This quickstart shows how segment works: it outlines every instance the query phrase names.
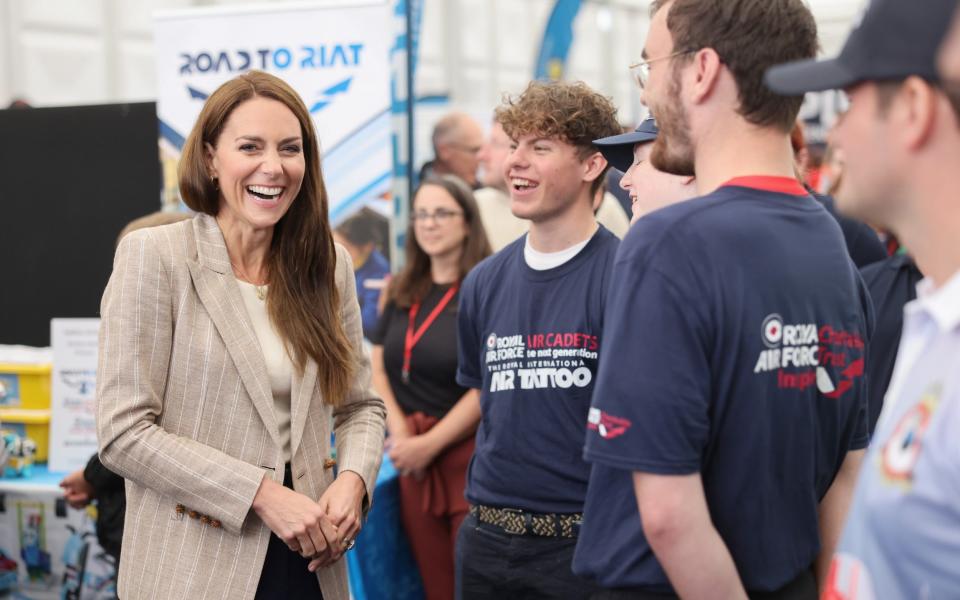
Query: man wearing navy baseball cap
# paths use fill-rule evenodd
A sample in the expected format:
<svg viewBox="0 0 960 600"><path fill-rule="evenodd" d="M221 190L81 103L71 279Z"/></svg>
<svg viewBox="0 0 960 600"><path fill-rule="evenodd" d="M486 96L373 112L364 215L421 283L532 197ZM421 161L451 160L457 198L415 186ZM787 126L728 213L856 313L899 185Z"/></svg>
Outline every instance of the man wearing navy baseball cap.
<svg viewBox="0 0 960 600"><path fill-rule="evenodd" d="M631 199L631 225L644 215L674 203L692 198L696 195L695 178L691 176L677 176L657 170L650 163L649 156L659 131L654 118L649 116L632 132L595 140L594 143L612 166L624 174L619 183L620 187L628 192Z"/></svg>
<svg viewBox="0 0 960 600"><path fill-rule="evenodd" d="M894 232L911 253L926 277L917 287L918 298L905 307L903 337L884 407L862 469L843 535L832 564L825 598L859 600L876 598L960 598L960 509L957 502L960 488L960 216L960 96L941 85L936 68L937 51L950 25L955 0L875 0L836 59L782 65L768 71L767 82L773 90L787 94L834 88L846 90L851 106L831 131L830 142L846 154L842 205Z"/></svg>

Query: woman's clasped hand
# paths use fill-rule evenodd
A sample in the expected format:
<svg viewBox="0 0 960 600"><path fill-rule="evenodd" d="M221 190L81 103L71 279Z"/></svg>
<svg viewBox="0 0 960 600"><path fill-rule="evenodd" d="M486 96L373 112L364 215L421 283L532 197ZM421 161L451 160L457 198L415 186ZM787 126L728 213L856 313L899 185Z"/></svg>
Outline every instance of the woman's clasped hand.
<svg viewBox="0 0 960 600"><path fill-rule="evenodd" d="M336 562L351 546L361 527L362 503L365 491L362 479L347 470L331 484L319 501L314 501L305 495L285 487L269 478L264 479L253 502L253 509L260 518L291 550L312 561L308 568L312 572Z"/></svg>

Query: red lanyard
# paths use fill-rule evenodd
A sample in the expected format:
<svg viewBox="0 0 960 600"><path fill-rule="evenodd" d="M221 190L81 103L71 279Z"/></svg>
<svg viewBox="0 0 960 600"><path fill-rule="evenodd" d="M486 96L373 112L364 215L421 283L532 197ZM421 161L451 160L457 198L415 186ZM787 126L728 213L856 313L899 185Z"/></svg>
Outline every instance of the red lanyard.
<svg viewBox="0 0 960 600"><path fill-rule="evenodd" d="M410 379L410 369L413 349L436 319L457 293L459 286L459 282L452 285L432 311L416 331L414 329L415 320L420 308L420 302L413 303L409 310L409 321L405 339L402 378L403 383L408 384Z"/></svg>

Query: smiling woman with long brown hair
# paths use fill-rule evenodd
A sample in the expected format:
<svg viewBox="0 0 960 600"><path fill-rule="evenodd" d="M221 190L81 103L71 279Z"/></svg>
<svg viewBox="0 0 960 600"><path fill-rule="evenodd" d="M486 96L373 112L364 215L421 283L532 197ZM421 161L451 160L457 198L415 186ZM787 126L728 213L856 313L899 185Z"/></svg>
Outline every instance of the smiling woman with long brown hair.
<svg viewBox="0 0 960 600"><path fill-rule="evenodd" d="M121 241L103 301L98 381L98 434L102 462L128 480L128 517L120 568L119 595L124 598L348 598L346 567L340 558L353 544L379 468L385 415L382 403L370 389L352 270L346 250L334 244L328 221L328 200L319 164L319 145L308 111L296 93L278 77L252 71L225 83L209 97L185 145L179 172L183 201L200 214L188 222L131 233ZM339 474L334 478L330 453L331 422L336 436Z"/></svg>

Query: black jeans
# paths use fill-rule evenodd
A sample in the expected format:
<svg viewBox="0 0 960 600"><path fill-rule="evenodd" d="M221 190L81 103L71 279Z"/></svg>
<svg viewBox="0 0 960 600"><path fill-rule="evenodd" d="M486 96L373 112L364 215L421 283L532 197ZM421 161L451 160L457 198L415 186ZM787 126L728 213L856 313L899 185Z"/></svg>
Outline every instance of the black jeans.
<svg viewBox="0 0 960 600"><path fill-rule="evenodd" d="M475 516L468 514L459 531L455 549L456 600L559 599L566 600L588 599L596 587L572 573L571 565L577 540L573 538L545 537L509 534L496 527L478 522Z"/></svg>
<svg viewBox="0 0 960 600"><path fill-rule="evenodd" d="M323 600L317 575L308 571L309 560L290 550L282 540L271 532L264 565L258 585L255 600L287 600L292 598L310 600ZM293 490L292 473L289 464L285 468L284 486Z"/></svg>
<svg viewBox="0 0 960 600"><path fill-rule="evenodd" d="M790 582L781 588L771 592L748 592L748 596L753 600L816 600L818 596L816 581L812 571L808 570L803 572ZM590 600L667 600L679 598L674 594L667 594L624 589L620 590L604 590L594 593Z"/></svg>

